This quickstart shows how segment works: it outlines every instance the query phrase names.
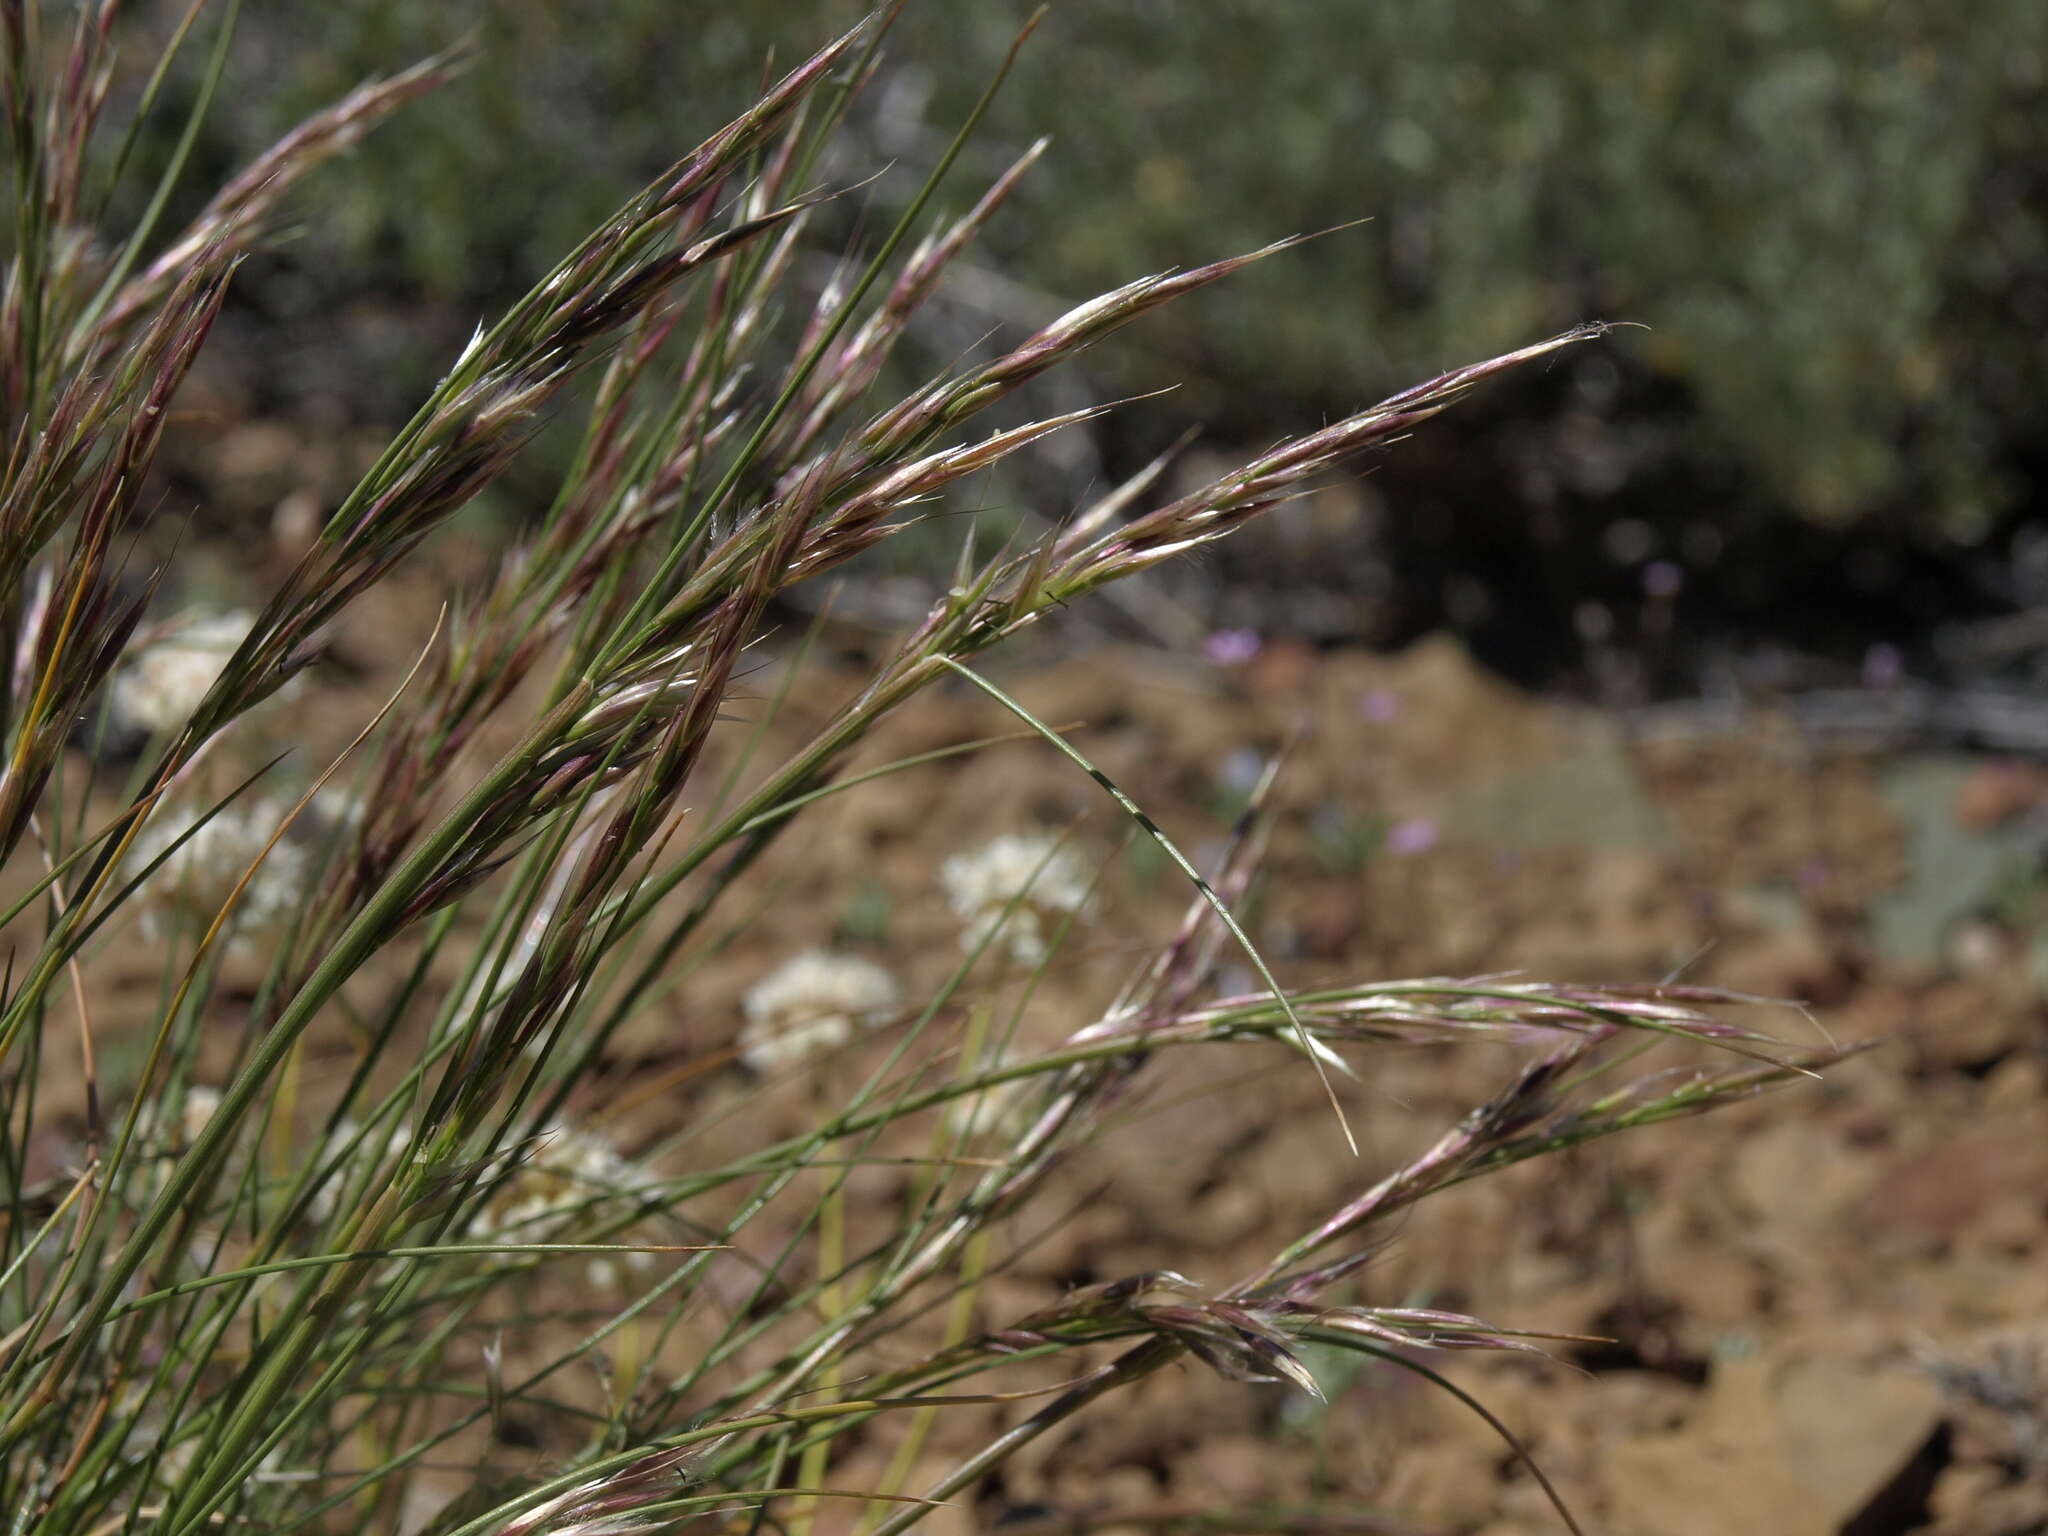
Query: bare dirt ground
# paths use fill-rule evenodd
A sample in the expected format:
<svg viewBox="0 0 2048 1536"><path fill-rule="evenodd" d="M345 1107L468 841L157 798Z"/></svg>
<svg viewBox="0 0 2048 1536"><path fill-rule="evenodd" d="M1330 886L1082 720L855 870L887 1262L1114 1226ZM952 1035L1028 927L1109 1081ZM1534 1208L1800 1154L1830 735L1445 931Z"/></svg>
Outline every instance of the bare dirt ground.
<svg viewBox="0 0 2048 1536"><path fill-rule="evenodd" d="M2042 1461L2048 1404L2048 1080L2039 996L2040 892L2026 854L2042 786L2021 764L1818 752L1765 718L1738 738L1631 740L1615 721L1515 695L1441 639L1392 657L1271 648L1237 669L1194 668L1150 654L1104 654L1018 670L1010 684L1045 719L1086 723L1084 749L1189 845L1215 836L1253 748L1307 725L1280 791L1287 808L1256 914L1258 931L1299 981L1520 970L1547 979L1620 982L1671 973L1813 1006L1773 1017L1778 1032L1883 1042L1822 1081L1702 1119L1655 1128L1433 1199L1400 1228L1364 1284L1374 1301L1465 1308L1505 1325L1602 1336L1557 1362L1459 1357L1445 1367L1523 1436L1590 1529L1639 1533L1936 1531L2001 1536L2048 1529ZM1246 1530L1397 1513L1416 1530L1516 1532L1557 1528L1525 1471L1494 1435L1454 1401L1394 1372L1337 1371L1327 1406L1184 1372L1157 1379L1014 1463L963 1532L1007 1514L1034 1531L1263 1506ZM1367 1153L1347 1158L1312 1077L1296 1062L1167 1080L1066 1178L1080 1212L989 1288L988 1312L1044 1306L1048 1289L1166 1266L1224 1284L1397 1159L1412 1155L1512 1070L1504 1051L1368 1053L1349 1106ZM1020 745L851 798L803 854L838 872L754 936L768 950L827 935L848 892L879 883L893 913L882 948L922 975L952 960L930 882L933 860L999 824L1056 824L1097 810L1095 786ZM932 698L897 722L877 753L892 756L1004 729L1001 717L966 698ZM1125 865L1099 946L1160 930L1182 896ZM1080 960L1073 995L1045 998L1030 1026L1051 1036L1085 1018ZM1116 818L1097 814L1083 829L1107 847Z"/></svg>
<svg viewBox="0 0 2048 1536"><path fill-rule="evenodd" d="M1780 1034L1882 1042L1819 1081L1714 1115L1648 1130L1433 1198L1400 1225L1361 1285L1361 1300L1465 1309L1507 1326L1598 1336L1555 1359L1433 1357L1522 1437L1590 1530L1663 1536L1762 1531L2016 1536L2048 1530L2048 1092L2039 842L2048 778L2019 762L1819 749L1765 716L1733 735L1644 737L1612 719L1512 692L1440 638L1393 656L1273 645L1230 667L1135 650L1016 658L997 675L1045 720L1079 726L1074 739L1190 850L1217 844L1263 752L1299 733L1278 796L1284 810L1251 924L1290 982L1518 971L1553 981L1638 981L1670 974L1812 1005L1756 1015ZM1170 931L1187 895L1164 864L1124 850L1127 828L1088 779L1022 741L884 780L826 805L762 870L777 896L744 935L620 1038L608 1071L633 1108L613 1128L629 1146L722 1105L741 992L798 947L832 940L865 948L917 986L936 985L959 958L958 929L935 886L938 861L999 831L1068 827L1109 870L1104 911L1031 1001L1024 1037L1047 1045L1094 1016L1131 960ZM1149 1529L1210 1515L1225 1529L1523 1533L1558 1529L1525 1467L1457 1402L1403 1373L1318 1360L1329 1401L1170 1371L1032 1447L974 1502L934 1513L934 1532ZM1290 1053L1170 1062L1099 1144L1064 1168L1043 1209L981 1294L979 1322L994 1327L1046 1305L1066 1287L1164 1267L1224 1285L1442 1130L1513 1071L1512 1052L1497 1046L1364 1052L1346 1102L1365 1155L1347 1156L1314 1076ZM420 593L377 594L337 637L324 680L268 729L317 743L352 732L432 618ZM873 763L1015 730L1015 722L967 691L925 696L890 723L862 760ZM769 731L768 754L818 724L861 674L827 658ZM946 1414L925 1453L934 1473L1024 1408ZM764 701L780 684L772 649L749 684ZM900 1187L879 1176L853 1197L895 1200ZM772 1112L800 1118L810 1101L793 1092ZM843 1466L834 1480L856 1486L877 1467Z"/></svg>

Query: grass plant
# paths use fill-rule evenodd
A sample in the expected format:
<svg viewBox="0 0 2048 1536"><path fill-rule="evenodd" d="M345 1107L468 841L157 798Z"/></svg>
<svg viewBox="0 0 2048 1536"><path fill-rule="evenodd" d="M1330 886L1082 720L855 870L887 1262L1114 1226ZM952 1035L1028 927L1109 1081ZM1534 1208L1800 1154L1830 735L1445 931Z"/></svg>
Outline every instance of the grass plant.
<svg viewBox="0 0 2048 1536"><path fill-rule="evenodd" d="M983 682L976 659L1094 589L1214 541L1499 374L1597 336L1591 326L1429 380L1164 501L1157 464L1036 540L990 553L965 536L955 576L852 699L785 760L707 771L707 746L757 729L729 716L777 598L948 505L984 469L1096 414L1090 409L988 431L975 420L1120 327L1287 245L1136 280L893 401L874 398L893 348L1036 152L947 221L931 217L978 108L901 219L821 289L802 280L810 211L829 196L823 149L874 68L886 14L826 46L639 191L469 344L275 588L199 631L143 625L164 576L136 557L167 506L151 466L241 260L272 234L287 191L456 67L441 59L363 87L295 131L169 233L186 167L175 157L124 234L103 227L133 167L107 107L128 80L132 121L163 111L168 63L137 83L117 68L118 0L56 10L0 0L14 220L0 328L7 459L0 494L0 618L13 649L0 683L0 847L9 880L0 1031L0 1524L12 1536L352 1531L477 1536L686 1528L905 1531L1027 1442L1143 1375L1189 1357L1231 1378L1316 1391L1296 1344L1336 1345L1416 1370L1423 1351L1530 1348L1526 1336L1461 1315L1373 1305L1357 1277L1397 1212L1490 1170L1787 1081L1818 1064L1734 1024L1706 990L1439 979L1287 992L1230 914L1255 874L1268 797L1255 792L1223 865L1200 875L1118 786L1102 784L1193 881L1183 925L1054 1051L1020 1052L984 978L1004 963L1041 974L1096 906L1052 841L997 908L984 893L950 981L920 999L820 954L749 1005L750 1026L821 1046L883 1039L866 1076L816 1100L810 1129L710 1159L690 1126L629 1156L604 1138L607 1046L760 907L759 860L821 803L893 769L858 756L874 726L922 690ZM1290 1045L1306 1071L1367 1076L1374 1044L1508 1037L1527 1058L1500 1090L1412 1160L1360 1171L1357 1195L1229 1287L1204 1291L1166 1269L1071 1292L1026 1317L984 1317L976 1297L1015 1215L1168 1051ZM246 761L248 720L319 658L324 634L503 472L546 420L578 413L582 438L553 500L485 579L456 592L411 673L333 762L308 775ZM159 996L105 1081L97 958L138 944L161 956ZM1023 1403L1012 1427L926 1486L908 1482L935 1415L995 1399ZM175 45L210 49L187 109L193 122L223 86L234 7L193 0ZM1630 1046L1678 1038L1734 1051L1726 1069L1629 1079ZM887 1230L845 1198L853 1169L894 1160L917 1170ZM894 1451L882 1485L844 1487L833 1472L856 1443ZM126 749L109 749L108 702L146 683L150 704ZM1263 985L1219 996L1220 963L1243 950ZM1034 1398L1015 1367L1036 1359L1066 1381Z"/></svg>

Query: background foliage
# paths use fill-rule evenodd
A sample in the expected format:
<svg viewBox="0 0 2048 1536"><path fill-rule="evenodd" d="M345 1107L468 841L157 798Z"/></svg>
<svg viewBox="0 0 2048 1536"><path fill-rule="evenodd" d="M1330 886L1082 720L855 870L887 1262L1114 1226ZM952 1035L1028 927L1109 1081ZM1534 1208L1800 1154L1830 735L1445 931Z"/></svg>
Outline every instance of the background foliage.
<svg viewBox="0 0 2048 1536"><path fill-rule="evenodd" d="M1687 403L1674 452L1694 463L1738 462L1755 495L1823 524L1887 516L1936 539L1980 540L2016 505L2038 391L2048 249L2042 192L2045 11L2020 0L1953 8L1800 0L1652 9L1600 0L1559 11L1541 3L1201 5L1085 0L1053 12L980 149L991 168L1049 124L1056 141L988 251L1004 276L1062 299L1171 262L1357 218L1372 220L1211 301L1185 343L1217 387L1186 391L1182 411L1256 437L1375 393L1401 377L1595 315L1652 326L1621 345L1638 385L1676 388ZM679 140L733 109L764 68L859 13L843 0L677 7L640 0L416 6L359 0L249 18L281 86L219 120L247 149L363 74L475 31L481 56L470 80L422 105L403 131L365 146L342 210L315 238L343 242L332 270L360 280L364 265L465 313L517 286ZM1022 7L919 5L903 16L892 76L861 124L872 145L913 168L978 90L1024 15ZM328 297L306 251L284 307ZM1588 475L1627 479L1629 451Z"/></svg>

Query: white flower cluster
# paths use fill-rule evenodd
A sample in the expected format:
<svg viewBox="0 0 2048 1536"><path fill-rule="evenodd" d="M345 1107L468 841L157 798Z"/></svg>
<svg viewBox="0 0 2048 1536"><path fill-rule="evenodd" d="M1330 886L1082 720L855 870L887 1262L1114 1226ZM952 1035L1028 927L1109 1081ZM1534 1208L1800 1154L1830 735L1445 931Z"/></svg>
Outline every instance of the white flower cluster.
<svg viewBox="0 0 2048 1536"><path fill-rule="evenodd" d="M847 1043L858 1029L879 1026L900 1010L900 995L893 979L883 967L858 957L816 949L797 954L746 992L742 1004L746 1022L739 1039L740 1058L751 1070L764 1075Z"/></svg>
<svg viewBox="0 0 2048 1536"><path fill-rule="evenodd" d="M643 1168L622 1156L607 1138L589 1131L557 1125L544 1130L530 1156L507 1178L465 1229L464 1242L521 1244L574 1242L591 1229L622 1214L622 1206L648 1178ZM586 1270L593 1287L615 1289L620 1273L609 1255L591 1257ZM636 1253L624 1256L633 1269L647 1268L653 1255ZM625 1232L604 1237L604 1242L625 1243L633 1239Z"/></svg>
<svg viewBox="0 0 2048 1536"><path fill-rule="evenodd" d="M170 914L182 912L206 924L216 916L260 854L264 856L237 905L233 921L236 933L246 935L280 927L303 900L315 872L314 851L288 834L264 855L264 848L292 808L285 801L267 798L245 798L229 804L200 826L198 810L164 811L149 822L138 835L126 860L130 873L138 873L177 844L141 890L146 926L157 932Z"/></svg>
<svg viewBox="0 0 2048 1536"><path fill-rule="evenodd" d="M1002 835L978 849L947 858L939 875L951 908L963 920L962 947L971 951L981 945L1000 923L1011 957L1021 964L1035 965L1044 959L1052 933L1069 914L1081 913L1089 901L1090 875L1076 854L1050 835Z"/></svg>
<svg viewBox="0 0 2048 1536"><path fill-rule="evenodd" d="M223 1096L217 1088L202 1084L188 1084L175 1116L167 1114L166 1095L155 1096L140 1106L130 1153L145 1188L156 1193L168 1182L178 1161L188 1152L217 1114Z"/></svg>
<svg viewBox="0 0 2048 1536"><path fill-rule="evenodd" d="M195 609L160 626L131 646L128 657L109 684L108 703L115 721L127 729L150 736L162 735L186 723L254 624L253 614L238 609L216 614Z"/></svg>
<svg viewBox="0 0 2048 1536"><path fill-rule="evenodd" d="M542 1132L451 1241L456 1243L513 1245L588 1242L632 1243L631 1229L596 1235L625 1212L649 1176L644 1168L622 1156L608 1139L594 1132L554 1124ZM412 1130L402 1119L387 1129L380 1148L376 1135L350 1153L350 1165L339 1168L318 1192L307 1214L316 1225L331 1221L345 1188L362 1178L363 1159L374 1158L381 1172L367 1187L373 1197L396 1171L398 1160L412 1144ZM618 1256L635 1272L651 1266L652 1254L591 1255L585 1271L592 1286L609 1291L619 1284ZM361 1127L344 1118L329 1136L321 1153L323 1163L358 1137ZM511 1263L518 1255L483 1256L486 1263Z"/></svg>
<svg viewBox="0 0 2048 1536"><path fill-rule="evenodd" d="M199 1138L220 1106L221 1094L216 1087L192 1083L186 1089L174 1131L167 1137L159 1124L161 1105L155 1102L145 1105L137 1119L137 1136L145 1145L164 1141L169 1144L153 1149L165 1152L182 1152Z"/></svg>
<svg viewBox="0 0 2048 1536"><path fill-rule="evenodd" d="M334 1214L344 1189L361 1171L352 1161L366 1155L363 1146L356 1146L349 1154L352 1163L337 1168L318 1190L309 1205L308 1216L315 1225L325 1226ZM398 1157L408 1149L412 1139L410 1128L402 1118L386 1129L381 1150L376 1155L385 1177L369 1185L371 1194L378 1193L395 1168ZM337 1153L355 1142L362 1129L354 1120L344 1117L336 1125L321 1148L320 1158L323 1165Z"/></svg>
<svg viewBox="0 0 2048 1536"><path fill-rule="evenodd" d="M216 1087L191 1083L186 1089L176 1119L167 1119L163 1099L153 1099L142 1106L137 1116L134 1143L139 1155L155 1162L149 1174L152 1189L168 1177L175 1160L184 1154L205 1130L220 1106L221 1094Z"/></svg>
<svg viewBox="0 0 2048 1536"><path fill-rule="evenodd" d="M950 1101L943 1112L946 1128L952 1135L983 1136L1005 1141L1015 1140L1030 1128L1047 1080L1043 1076L1019 1077ZM1019 1058L1007 1052L995 1058L985 1058L980 1064L976 1074L998 1070Z"/></svg>

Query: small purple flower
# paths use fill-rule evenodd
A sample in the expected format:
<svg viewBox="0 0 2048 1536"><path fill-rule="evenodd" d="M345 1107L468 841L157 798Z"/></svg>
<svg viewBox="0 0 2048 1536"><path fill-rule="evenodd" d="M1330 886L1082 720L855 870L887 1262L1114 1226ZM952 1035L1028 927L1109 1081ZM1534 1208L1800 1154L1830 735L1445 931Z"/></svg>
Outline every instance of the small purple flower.
<svg viewBox="0 0 2048 1536"><path fill-rule="evenodd" d="M1888 689L1897 685L1903 676L1903 656L1897 647L1885 642L1878 642L1869 646L1864 655L1861 671L1864 686L1873 689Z"/></svg>
<svg viewBox="0 0 2048 1536"><path fill-rule="evenodd" d="M1249 794L1262 778L1266 764L1265 756L1254 748L1245 747L1238 749L1225 758L1218 771L1218 781L1221 788L1230 793L1240 795Z"/></svg>
<svg viewBox="0 0 2048 1536"><path fill-rule="evenodd" d="M1389 854L1400 857L1407 857L1421 854L1435 846L1439 839L1440 829L1432 818L1418 817L1403 820L1392 825L1387 831L1384 846Z"/></svg>
<svg viewBox="0 0 2048 1536"><path fill-rule="evenodd" d="M1213 665L1224 666L1242 663L1256 656L1262 647L1262 640L1256 631L1249 629L1226 629L1212 632L1206 639L1204 649L1207 660Z"/></svg>
<svg viewBox="0 0 2048 1536"><path fill-rule="evenodd" d="M1642 585L1646 597L1658 600L1671 600L1679 594L1685 583L1685 571L1674 562L1660 560L1648 563L1642 570Z"/></svg>
<svg viewBox="0 0 2048 1536"><path fill-rule="evenodd" d="M1400 711L1401 703L1399 696L1392 690L1384 688L1373 688L1365 693L1361 702L1362 713L1368 721L1377 724L1384 724L1395 718Z"/></svg>

